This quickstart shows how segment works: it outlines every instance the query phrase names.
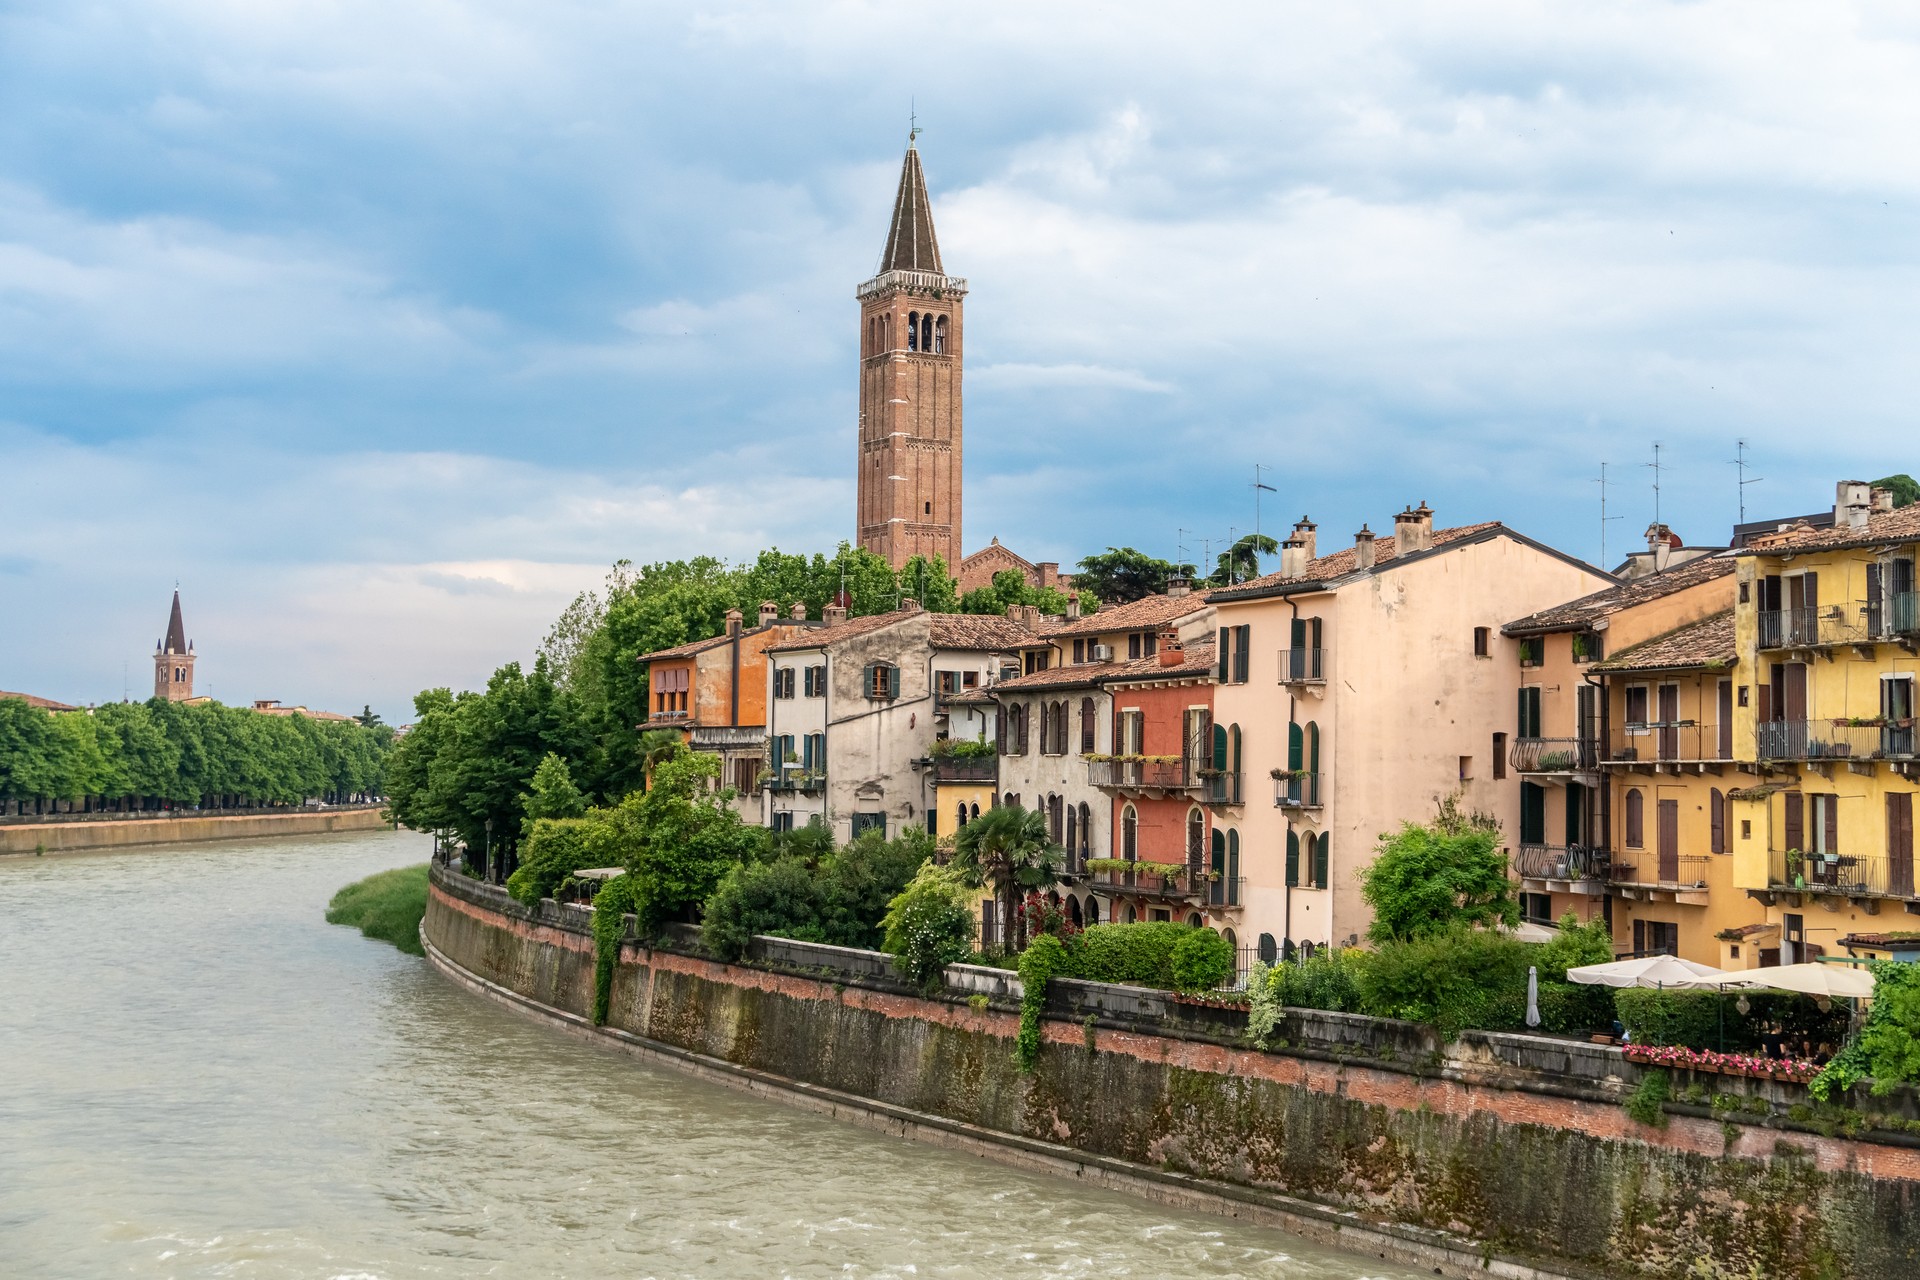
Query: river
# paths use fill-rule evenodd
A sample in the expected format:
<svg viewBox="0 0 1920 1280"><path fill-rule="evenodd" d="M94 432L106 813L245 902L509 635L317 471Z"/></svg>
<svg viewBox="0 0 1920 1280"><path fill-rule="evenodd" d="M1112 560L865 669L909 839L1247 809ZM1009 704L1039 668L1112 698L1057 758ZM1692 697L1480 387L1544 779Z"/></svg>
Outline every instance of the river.
<svg viewBox="0 0 1920 1280"><path fill-rule="evenodd" d="M456 988L422 962L321 918L335 889L379 869L425 861L428 841L408 833L379 832L0 860L0 1274L9 1277L241 1277L388 1280L417 1277L954 1277L1270 1277L1291 1280L1409 1280L1420 1273L1312 1245L1280 1232L1190 1213L866 1131L647 1066L537 1025Z"/></svg>

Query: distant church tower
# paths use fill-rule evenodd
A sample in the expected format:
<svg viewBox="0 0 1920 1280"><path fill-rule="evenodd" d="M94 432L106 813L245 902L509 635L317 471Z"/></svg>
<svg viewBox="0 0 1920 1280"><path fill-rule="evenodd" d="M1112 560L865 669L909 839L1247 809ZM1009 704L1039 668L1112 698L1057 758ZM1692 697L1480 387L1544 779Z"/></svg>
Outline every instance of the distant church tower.
<svg viewBox="0 0 1920 1280"><path fill-rule="evenodd" d="M164 640L158 644L154 655L155 671L154 697L175 702L184 701L193 697L193 677L195 658L191 645L185 635L179 593L177 588L173 596L170 618Z"/></svg>
<svg viewBox="0 0 1920 1280"><path fill-rule="evenodd" d="M962 318L966 281L943 273L920 157L910 134L891 223L876 275L856 289L861 309L857 530L859 545L885 557L897 570L914 554L943 557L951 574L959 571L962 524Z"/></svg>

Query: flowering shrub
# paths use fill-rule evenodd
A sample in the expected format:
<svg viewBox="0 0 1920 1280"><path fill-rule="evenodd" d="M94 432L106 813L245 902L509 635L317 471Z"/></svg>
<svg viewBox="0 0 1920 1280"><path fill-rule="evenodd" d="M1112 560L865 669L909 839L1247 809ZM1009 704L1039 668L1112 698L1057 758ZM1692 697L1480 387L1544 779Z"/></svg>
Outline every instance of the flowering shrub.
<svg viewBox="0 0 1920 1280"><path fill-rule="evenodd" d="M1630 1061L1659 1068L1713 1071L1724 1074L1779 1078L1805 1083L1820 1071L1818 1064L1803 1060L1782 1060L1747 1054L1721 1053L1678 1046L1657 1046L1633 1044L1626 1047L1626 1056Z"/></svg>

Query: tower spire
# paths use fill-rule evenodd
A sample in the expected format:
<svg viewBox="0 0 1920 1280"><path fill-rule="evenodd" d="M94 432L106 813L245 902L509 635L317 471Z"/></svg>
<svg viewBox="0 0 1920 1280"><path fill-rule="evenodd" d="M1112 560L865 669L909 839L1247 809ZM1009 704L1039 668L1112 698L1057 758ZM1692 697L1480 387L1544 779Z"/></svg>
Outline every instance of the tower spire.
<svg viewBox="0 0 1920 1280"><path fill-rule="evenodd" d="M917 126L911 129L896 198L891 224L878 269L879 273L897 270L943 273L924 175L914 138L918 131Z"/></svg>
<svg viewBox="0 0 1920 1280"><path fill-rule="evenodd" d="M165 651L180 654L187 652L188 643L185 634L179 592L177 587L173 594L170 616L164 644Z"/></svg>

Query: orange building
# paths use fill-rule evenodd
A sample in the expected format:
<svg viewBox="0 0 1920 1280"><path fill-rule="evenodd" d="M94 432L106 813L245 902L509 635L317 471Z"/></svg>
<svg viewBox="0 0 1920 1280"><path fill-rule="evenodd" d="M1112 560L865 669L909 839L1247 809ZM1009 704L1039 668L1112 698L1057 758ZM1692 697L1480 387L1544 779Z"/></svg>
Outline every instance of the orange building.
<svg viewBox="0 0 1920 1280"><path fill-rule="evenodd" d="M804 606L796 603L789 618L781 619L776 603L762 602L756 627L744 629L741 611L729 609L723 634L642 656L648 675L649 715L641 729L677 729L691 749L718 755L722 762L722 783L738 792L738 811L753 821L760 816L761 775L765 767L768 678L767 649L823 624L806 620Z"/></svg>

